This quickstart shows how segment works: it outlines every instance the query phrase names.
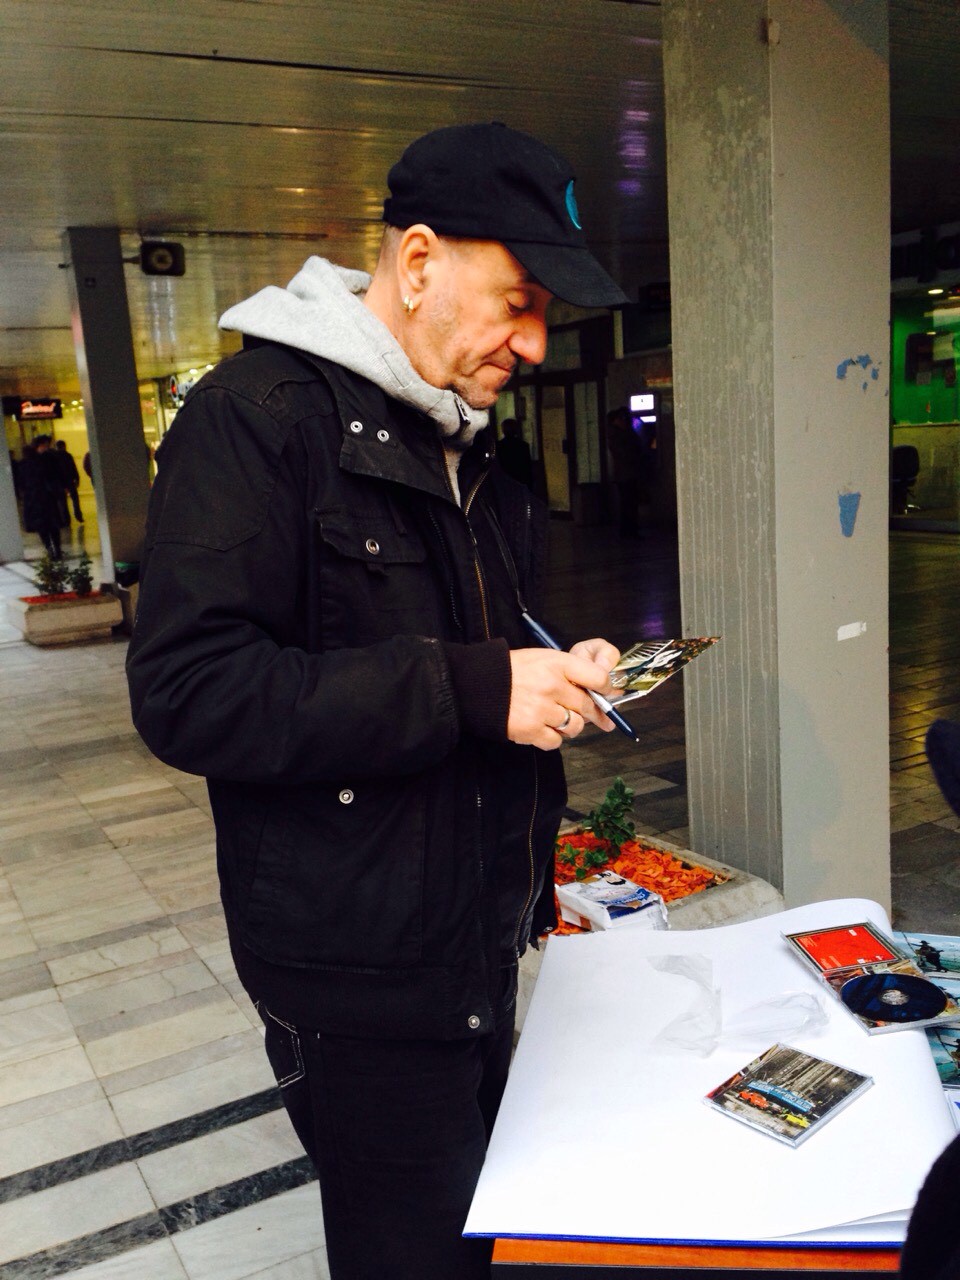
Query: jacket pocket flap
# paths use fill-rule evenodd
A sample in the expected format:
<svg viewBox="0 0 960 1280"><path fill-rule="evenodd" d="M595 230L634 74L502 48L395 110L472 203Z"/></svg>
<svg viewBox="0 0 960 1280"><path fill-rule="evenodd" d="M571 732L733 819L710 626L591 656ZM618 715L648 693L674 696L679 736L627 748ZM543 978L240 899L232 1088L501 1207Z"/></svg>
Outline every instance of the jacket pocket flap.
<svg viewBox="0 0 960 1280"><path fill-rule="evenodd" d="M383 564L422 563L426 558L426 550L418 535L412 532L402 532L394 523L384 519L382 515L364 516L350 516L342 512L330 513L317 512L317 520L322 539L340 555L373 565Z"/></svg>

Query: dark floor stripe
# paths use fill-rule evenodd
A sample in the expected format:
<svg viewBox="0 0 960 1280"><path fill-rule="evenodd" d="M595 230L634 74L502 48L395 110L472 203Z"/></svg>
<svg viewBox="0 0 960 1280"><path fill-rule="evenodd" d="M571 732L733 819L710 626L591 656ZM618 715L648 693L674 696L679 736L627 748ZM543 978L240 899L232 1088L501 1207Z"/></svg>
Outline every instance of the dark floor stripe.
<svg viewBox="0 0 960 1280"><path fill-rule="evenodd" d="M46 1280L107 1259L145 1244L166 1238L166 1231L158 1214L147 1214L114 1226L61 1244L40 1252L0 1265L0 1280Z"/></svg>
<svg viewBox="0 0 960 1280"><path fill-rule="evenodd" d="M161 1209L157 1213L146 1214L19 1259L0 1264L0 1280L48 1280L110 1258L265 1200L313 1181L316 1175L308 1158L304 1157L254 1174Z"/></svg>
<svg viewBox="0 0 960 1280"><path fill-rule="evenodd" d="M213 1220L246 1206L260 1202L315 1180L316 1174L310 1159L305 1155L294 1160L264 1170L160 1209L159 1215L169 1235Z"/></svg>
<svg viewBox="0 0 960 1280"><path fill-rule="evenodd" d="M224 1129L278 1109L282 1106L279 1090L271 1088L129 1137L121 1139L0 1179L0 1203L8 1202L169 1148L201 1136Z"/></svg>

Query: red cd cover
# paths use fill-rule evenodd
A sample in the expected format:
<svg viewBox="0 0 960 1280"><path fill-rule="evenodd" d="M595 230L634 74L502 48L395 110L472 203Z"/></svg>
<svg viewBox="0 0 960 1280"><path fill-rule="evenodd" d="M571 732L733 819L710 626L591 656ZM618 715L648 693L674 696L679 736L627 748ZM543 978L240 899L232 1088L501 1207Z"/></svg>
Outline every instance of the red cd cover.
<svg viewBox="0 0 960 1280"><path fill-rule="evenodd" d="M871 926L865 922L849 926L788 935L792 942L823 972L850 966L893 961L901 958L901 953L897 951Z"/></svg>

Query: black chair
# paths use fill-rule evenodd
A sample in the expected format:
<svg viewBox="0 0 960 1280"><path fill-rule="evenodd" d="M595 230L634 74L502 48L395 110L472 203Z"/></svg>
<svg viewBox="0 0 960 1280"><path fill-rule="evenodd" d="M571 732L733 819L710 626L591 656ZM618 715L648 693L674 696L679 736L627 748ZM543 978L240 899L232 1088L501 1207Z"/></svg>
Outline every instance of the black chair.
<svg viewBox="0 0 960 1280"><path fill-rule="evenodd" d="M912 445L897 445L892 448L890 468L891 502L891 510L893 514L905 514L910 510L919 510L909 502L909 495L918 478L920 466L918 449Z"/></svg>

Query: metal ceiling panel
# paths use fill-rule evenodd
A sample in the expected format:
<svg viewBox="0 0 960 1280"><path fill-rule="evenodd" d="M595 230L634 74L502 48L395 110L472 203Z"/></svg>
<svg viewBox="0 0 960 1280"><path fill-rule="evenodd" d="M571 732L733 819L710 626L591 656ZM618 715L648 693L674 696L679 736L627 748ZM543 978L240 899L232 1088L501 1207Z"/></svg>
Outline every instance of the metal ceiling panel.
<svg viewBox="0 0 960 1280"><path fill-rule="evenodd" d="M386 170L408 142L432 126L496 118L540 136L569 156L578 175L578 196L594 249L629 289L665 270L667 228L659 5L651 0L547 0L523 7L512 0L169 0L160 6L149 0L0 0L0 385L4 391L77 393L61 236L68 225L118 225L126 254L134 258L142 235L181 239L187 250L187 274L178 280L143 276L135 264L126 269L139 371L144 378L215 359L236 341L216 330L216 317L228 304L269 282L285 282L311 251L369 269L375 261ZM891 6L894 227L960 218L960 82L955 74L960 48L960 6L940 0L893 0Z"/></svg>

